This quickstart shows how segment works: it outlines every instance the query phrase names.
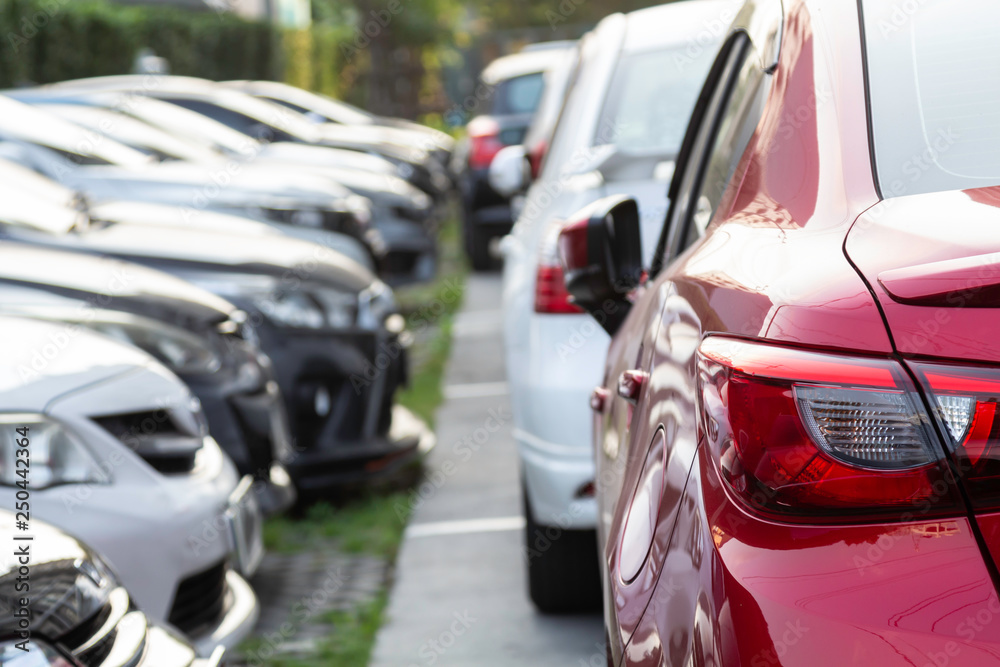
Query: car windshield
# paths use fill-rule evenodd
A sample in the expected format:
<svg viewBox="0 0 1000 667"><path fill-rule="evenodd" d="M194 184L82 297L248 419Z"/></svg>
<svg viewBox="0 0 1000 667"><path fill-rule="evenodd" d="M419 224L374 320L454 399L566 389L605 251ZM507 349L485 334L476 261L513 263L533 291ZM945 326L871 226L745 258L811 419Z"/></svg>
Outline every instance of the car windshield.
<svg viewBox="0 0 1000 667"><path fill-rule="evenodd" d="M492 115L509 115L533 113L540 102L544 86L544 73L539 72L516 77L502 82L498 85L493 97Z"/></svg>
<svg viewBox="0 0 1000 667"><path fill-rule="evenodd" d="M1000 51L995 40L1000 21L1000 4L993 0L967 0L959 4L951 0L922 0L910 9L894 0L864 0L862 5L865 36L871 121L877 178L883 197L1000 185Z"/></svg>
<svg viewBox="0 0 1000 667"><path fill-rule="evenodd" d="M684 48L653 50L624 56L620 61L614 74L594 141L595 145L613 144L621 151L629 153L661 153L674 154L678 152L693 108L715 54L713 49L701 49L701 54L693 59Z"/></svg>
<svg viewBox="0 0 1000 667"><path fill-rule="evenodd" d="M364 125L372 123L372 117L343 102L288 86L280 93L261 95L267 101L285 106L301 113L314 112L333 122L348 124Z"/></svg>
<svg viewBox="0 0 1000 667"><path fill-rule="evenodd" d="M142 167L151 163L151 158L110 138L83 129L35 107L26 105L4 96L0 96L0 136L6 139L20 141L45 147L55 151L77 164L98 165L112 165L128 167Z"/></svg>
<svg viewBox="0 0 1000 667"><path fill-rule="evenodd" d="M104 109L75 104L42 104L37 107L98 134L109 137L126 145L162 159L178 159L199 162L213 161L219 159L219 154L201 144L190 142L124 114Z"/></svg>

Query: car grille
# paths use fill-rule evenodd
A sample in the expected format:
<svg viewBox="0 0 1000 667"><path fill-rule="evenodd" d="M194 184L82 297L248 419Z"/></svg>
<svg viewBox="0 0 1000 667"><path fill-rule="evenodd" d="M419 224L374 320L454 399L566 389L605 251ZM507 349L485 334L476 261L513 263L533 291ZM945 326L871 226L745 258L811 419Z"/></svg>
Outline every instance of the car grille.
<svg viewBox="0 0 1000 667"><path fill-rule="evenodd" d="M168 619L171 624L188 635L197 635L199 629L216 623L226 612L228 592L227 578L228 564L225 560L208 569L184 579L178 586Z"/></svg>
<svg viewBox="0 0 1000 667"><path fill-rule="evenodd" d="M406 358L405 351L373 379L360 384L358 378L332 376L328 373L304 373L296 378L292 402L297 446L307 451L331 442L343 444L362 444L371 438L385 435L389 430L394 395L399 386L405 383ZM328 414L318 414L315 408L317 391L326 391L330 398ZM377 359L374 341L366 341L365 355L371 360Z"/></svg>
<svg viewBox="0 0 1000 667"><path fill-rule="evenodd" d="M201 442L200 438L188 436L180 432L167 412L160 410L103 416L92 418L95 422L136 453L155 469L164 474L180 474L189 473L194 470ZM157 439L172 439L182 445L169 454L155 451L143 445Z"/></svg>
<svg viewBox="0 0 1000 667"><path fill-rule="evenodd" d="M265 390L256 394L244 396L231 397L229 401L245 443L250 459L251 473L258 479L267 479L272 465L276 459L275 444L271 433L264 428L271 424L261 424L259 414L267 414L266 408L261 405L268 397Z"/></svg>
<svg viewBox="0 0 1000 667"><path fill-rule="evenodd" d="M59 638L59 643L73 650L77 649L90 641L100 631L111 615L111 605L105 605L92 616L69 632ZM98 641L92 648L87 651L87 659L94 664L100 664L110 651L114 643L113 638L114 630Z"/></svg>
<svg viewBox="0 0 1000 667"><path fill-rule="evenodd" d="M431 216L431 212L428 210L417 209L410 207L399 206L392 209L394 214L402 219L422 224L428 222Z"/></svg>

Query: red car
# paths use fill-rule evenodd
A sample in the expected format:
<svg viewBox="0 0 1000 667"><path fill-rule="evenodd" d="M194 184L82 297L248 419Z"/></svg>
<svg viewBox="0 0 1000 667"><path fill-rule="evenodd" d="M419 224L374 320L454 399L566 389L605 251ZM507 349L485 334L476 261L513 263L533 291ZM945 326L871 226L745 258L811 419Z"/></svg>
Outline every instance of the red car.
<svg viewBox="0 0 1000 667"><path fill-rule="evenodd" d="M568 291L614 335L603 385L594 391L598 511L609 660L612 665L862 666L1000 665L1000 256L1000 2L928 0L753 0L744 7L711 71L689 127L669 193L671 204L653 267L640 266L636 205L630 199L603 200L571 220L559 238Z"/></svg>

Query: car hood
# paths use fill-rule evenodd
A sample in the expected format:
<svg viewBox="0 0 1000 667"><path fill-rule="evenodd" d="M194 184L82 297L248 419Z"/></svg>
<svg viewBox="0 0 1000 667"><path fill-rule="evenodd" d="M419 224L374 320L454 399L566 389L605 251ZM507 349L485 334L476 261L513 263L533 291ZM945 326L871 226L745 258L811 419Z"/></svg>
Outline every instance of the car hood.
<svg viewBox="0 0 1000 667"><path fill-rule="evenodd" d="M428 195L400 177L389 174L380 174L345 168L327 167L313 171L328 177L359 195L369 198L374 202L387 206L398 206L410 208L426 209L432 206L432 200Z"/></svg>
<svg viewBox="0 0 1000 667"><path fill-rule="evenodd" d="M412 141L412 136L406 137L407 133L389 127L369 125L365 126L355 125L349 126L326 123L318 127L320 139L335 146L354 148L360 150L372 150L398 159L417 164L424 164L430 159L429 152Z"/></svg>
<svg viewBox="0 0 1000 667"><path fill-rule="evenodd" d="M65 176L65 184L85 192L94 200L165 197L173 203L199 209L220 205L246 207L255 206L270 208L297 208L305 206L336 209L340 200L352 193L331 179L312 175L296 169L273 169L265 166L221 161L216 164L170 162L139 168L126 168L114 166L91 166L74 170Z"/></svg>
<svg viewBox="0 0 1000 667"><path fill-rule="evenodd" d="M180 226L164 227L144 223L130 224L125 215L117 215L119 222L93 226L83 231L58 235L11 227L9 233L14 239L53 248L109 255L149 265L169 271L185 270L264 274L280 278L290 276L360 293L377 279L369 270L338 252L315 244L277 236L232 234L184 228ZM78 275L59 270L69 285L78 284ZM4 214L0 204L0 220Z"/></svg>
<svg viewBox="0 0 1000 667"><path fill-rule="evenodd" d="M67 324L43 322L29 319L0 316L0 327L4 332L4 345L0 355L0 404L5 412L25 412L42 413L55 401L66 394L78 392L97 383L156 364L150 356L136 348Z"/></svg>
<svg viewBox="0 0 1000 667"><path fill-rule="evenodd" d="M376 117L374 123L381 126L393 128L410 132L419 136L423 139L428 136L439 149L451 152L454 148L455 140L445 132L404 119L388 117Z"/></svg>
<svg viewBox="0 0 1000 667"><path fill-rule="evenodd" d="M160 204L130 201L108 201L89 206L89 218L94 221L161 227L173 227L198 231L210 231L251 236L280 237L284 235L272 226L246 217L210 211L200 211L195 215L187 215L180 207ZM0 211L6 208L0 205ZM83 225L79 229L87 227Z"/></svg>
<svg viewBox="0 0 1000 667"><path fill-rule="evenodd" d="M94 256L89 254L37 247L23 243L4 241L0 243L0 284L31 286L103 307L129 312L157 319L189 324L195 329L213 325L232 316L238 310L232 304L203 289L165 273L115 259ZM76 237L72 234L53 238Z"/></svg>
<svg viewBox="0 0 1000 667"><path fill-rule="evenodd" d="M881 306L897 350L904 355L938 357L993 362L1000 362L1000 339L995 335L1000 326L1000 186L973 190L924 194L884 200L864 213L853 225L845 245L846 252L873 291Z"/></svg>
<svg viewBox="0 0 1000 667"><path fill-rule="evenodd" d="M379 156L352 150L305 144L299 144L288 142L265 143L253 159L318 166L335 166L366 171L371 173L396 175L397 169L393 163Z"/></svg>

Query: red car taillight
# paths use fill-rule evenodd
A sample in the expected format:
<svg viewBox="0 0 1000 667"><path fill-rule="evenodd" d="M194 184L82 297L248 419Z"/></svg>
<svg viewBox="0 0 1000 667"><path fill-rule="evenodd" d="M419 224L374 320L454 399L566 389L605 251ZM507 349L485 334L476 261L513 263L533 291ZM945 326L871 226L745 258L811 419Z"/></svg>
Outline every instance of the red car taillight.
<svg viewBox="0 0 1000 667"><path fill-rule="evenodd" d="M561 241L559 233L562 228L561 222L551 226L544 237L539 250L538 263L536 270L534 311L538 313L557 314L577 314L585 312L570 301L570 295L566 288L564 272L558 258L558 246Z"/></svg>
<svg viewBox="0 0 1000 667"><path fill-rule="evenodd" d="M559 265L539 265L536 271L535 298L534 309L537 313L560 314L576 314L584 312L570 301L570 296L566 289L563 270Z"/></svg>
<svg viewBox="0 0 1000 667"><path fill-rule="evenodd" d="M494 120L487 117L478 117L469 122L467 128L470 144L468 161L471 168L478 169L488 168L496 154L505 146L500 139L500 125Z"/></svg>
<svg viewBox="0 0 1000 667"><path fill-rule="evenodd" d="M908 362L927 391L941 430L950 441L949 449L959 476L962 480L973 508L980 510L994 510L1000 508L1000 413L997 408L1000 397L1000 372L994 369L980 367Z"/></svg>
<svg viewBox="0 0 1000 667"><path fill-rule="evenodd" d="M721 473L734 493L749 507L762 514L785 520L812 522L839 522L863 519L898 520L960 512L961 503L920 396L901 365L894 361L811 352L712 336L703 341L698 353L701 428Z"/></svg>

